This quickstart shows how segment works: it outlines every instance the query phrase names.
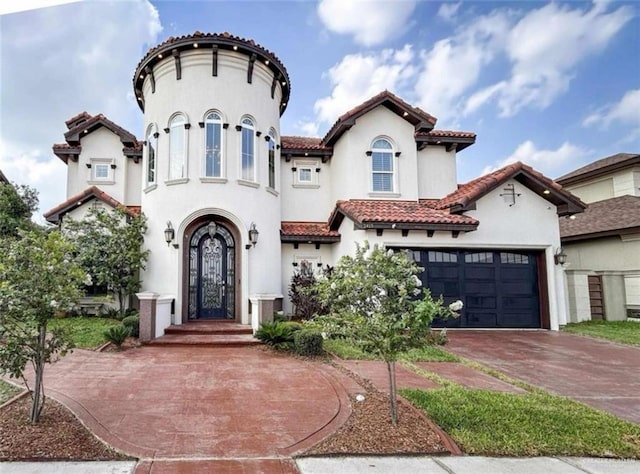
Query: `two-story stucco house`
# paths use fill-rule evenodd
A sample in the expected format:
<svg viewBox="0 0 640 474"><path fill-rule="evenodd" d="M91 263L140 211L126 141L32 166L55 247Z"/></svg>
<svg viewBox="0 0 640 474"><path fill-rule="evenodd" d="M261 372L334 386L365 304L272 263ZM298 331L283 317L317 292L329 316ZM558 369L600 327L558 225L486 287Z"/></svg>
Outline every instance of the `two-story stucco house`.
<svg viewBox="0 0 640 474"><path fill-rule="evenodd" d="M465 184L457 184L456 155L475 143L475 133L436 129L436 118L385 91L342 115L323 138L282 136L279 117L285 112L290 94L290 77L278 57L252 41L225 34L194 34L168 40L150 50L139 63L133 79L134 90L144 117L143 139L139 140L104 117L82 114L67 121L66 144L54 145L54 152L69 165L68 200L46 214L50 222L59 222L67 213L80 217L92 203L123 204L136 213L139 205L150 221L144 245L151 251L140 300L153 308L154 334L159 336L169 324L179 325L202 319L230 320L256 328L282 306L286 314L292 310L286 296L290 279L302 260L317 267L334 264L363 240L408 251L425 269L421 279L434 293L466 303L460 319L447 323L458 327L557 328L566 322L564 270L553 262L560 245L558 217L583 211L584 203L547 178L520 162Z"/></svg>
<svg viewBox="0 0 640 474"><path fill-rule="evenodd" d="M589 205L585 212L570 219L560 218L561 239L568 258L567 272L570 315L571 322L592 319L623 320L629 315L640 315L640 154L619 153L596 161L558 178L558 182Z"/></svg>

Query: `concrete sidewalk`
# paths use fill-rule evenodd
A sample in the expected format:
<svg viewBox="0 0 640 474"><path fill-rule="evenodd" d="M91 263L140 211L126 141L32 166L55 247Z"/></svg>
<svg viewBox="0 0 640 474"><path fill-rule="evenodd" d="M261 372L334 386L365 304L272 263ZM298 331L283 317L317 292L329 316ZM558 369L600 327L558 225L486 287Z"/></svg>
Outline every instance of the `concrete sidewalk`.
<svg viewBox="0 0 640 474"><path fill-rule="evenodd" d="M329 474L333 473L346 474L380 473L427 474L620 474L635 474L640 472L640 461L593 458L556 458L548 457L526 458L493 458L473 456L454 456L432 457L414 456L416 457L344 457L322 458L300 458L295 461L301 474ZM121 462L12 462L0 463L0 474L130 474L134 472L136 463L131 460ZM176 472L208 472L201 469L208 461L193 461L191 466L182 465ZM263 471L257 469L256 474ZM249 473L245 468L242 472ZM162 472L172 472L170 469Z"/></svg>

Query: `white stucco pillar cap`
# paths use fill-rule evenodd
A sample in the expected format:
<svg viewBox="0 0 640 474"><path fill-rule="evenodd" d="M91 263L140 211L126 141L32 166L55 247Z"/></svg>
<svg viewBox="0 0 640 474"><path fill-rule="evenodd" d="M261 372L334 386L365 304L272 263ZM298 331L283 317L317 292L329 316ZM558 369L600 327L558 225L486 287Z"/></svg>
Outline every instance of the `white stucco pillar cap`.
<svg viewBox="0 0 640 474"><path fill-rule="evenodd" d="M140 300L153 300L157 299L160 295L158 293L147 291L149 292L146 292L136 293L137 298Z"/></svg>

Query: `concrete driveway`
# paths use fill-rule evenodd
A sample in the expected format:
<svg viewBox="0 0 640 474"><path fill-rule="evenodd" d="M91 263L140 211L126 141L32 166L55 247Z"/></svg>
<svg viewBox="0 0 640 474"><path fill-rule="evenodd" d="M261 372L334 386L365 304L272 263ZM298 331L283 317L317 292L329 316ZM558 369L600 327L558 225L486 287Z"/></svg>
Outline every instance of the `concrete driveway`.
<svg viewBox="0 0 640 474"><path fill-rule="evenodd" d="M196 458L222 463L231 471L225 471L219 466L212 471L242 472L238 466L228 466L239 459L251 463L256 472L294 472L288 457L314 444L331 433L347 419L350 413L350 405L340 372L320 362L306 361L276 354L258 347L152 347L148 346L117 353L100 353L78 350L45 370L47 392L70 407L96 435L127 454L155 462L159 460L179 462Z"/></svg>
<svg viewBox="0 0 640 474"><path fill-rule="evenodd" d="M459 355L494 368L512 377L561 395L569 397L636 423L640 423L640 347L629 346L571 334L547 331L450 331L447 349Z"/></svg>

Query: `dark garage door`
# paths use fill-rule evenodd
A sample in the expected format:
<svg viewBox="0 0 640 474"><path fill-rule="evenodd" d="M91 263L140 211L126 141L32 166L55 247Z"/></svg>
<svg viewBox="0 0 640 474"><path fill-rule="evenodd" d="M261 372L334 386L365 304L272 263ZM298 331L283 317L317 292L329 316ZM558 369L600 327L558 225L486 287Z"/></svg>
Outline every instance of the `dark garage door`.
<svg viewBox="0 0 640 474"><path fill-rule="evenodd" d="M421 277L424 286L429 288L435 297L442 295L446 304L459 299L463 301L464 307L459 318L433 322L433 327L485 328L541 328L536 253L515 251L473 250L454 250L422 250L413 252L414 257L425 270Z"/></svg>

